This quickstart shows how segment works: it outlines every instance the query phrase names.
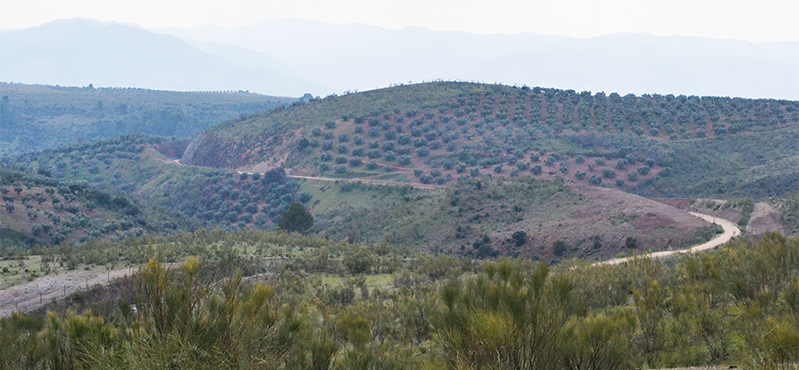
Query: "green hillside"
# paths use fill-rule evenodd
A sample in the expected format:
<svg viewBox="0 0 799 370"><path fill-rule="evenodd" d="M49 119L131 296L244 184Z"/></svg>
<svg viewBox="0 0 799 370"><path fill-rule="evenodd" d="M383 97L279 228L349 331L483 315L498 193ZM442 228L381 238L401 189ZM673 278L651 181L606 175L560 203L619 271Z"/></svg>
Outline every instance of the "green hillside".
<svg viewBox="0 0 799 370"><path fill-rule="evenodd" d="M458 178L489 174L493 176L512 177L528 174L545 178L563 177L567 182L607 186L653 196L752 195L758 197L783 194L797 188L799 152L799 102L778 100L661 95L621 95L564 90L446 82L395 87L314 100L213 127L191 142L182 160L186 164L260 172L281 166L295 174L343 177L385 177L387 172L406 181L441 184L455 182Z"/></svg>
<svg viewBox="0 0 799 370"><path fill-rule="evenodd" d="M35 244L56 245L66 242L83 242L93 239L120 239L148 234L165 234L195 229L199 224L178 217L175 212L157 208L122 194L99 190L82 181L68 181L52 178L43 172L33 173L23 167L0 165L0 193L3 201L0 210L0 250L18 250L27 248Z"/></svg>
<svg viewBox="0 0 799 370"><path fill-rule="evenodd" d="M693 368L796 369L799 362L799 238L783 236L799 230L799 102L645 95L640 97L444 82L397 87L301 102L216 125L192 139L135 134L75 143L2 157L0 175L0 368L16 369L350 369L568 369ZM737 223L745 233L703 252L630 259L614 264L592 262L655 251L679 249L714 238L722 228L687 212L700 212ZM306 215L297 202L313 215L314 225L307 234L274 229L288 209Z"/></svg>
<svg viewBox="0 0 799 370"><path fill-rule="evenodd" d="M538 179L531 175L519 175L511 182L496 178L465 179L442 187L414 188L408 183L390 182L386 185L288 178L282 168L248 174L226 170L182 165L164 155L184 145L178 140L141 136L127 136L118 138L68 146L57 149L21 155L8 160L57 179L82 182L101 191L132 195L143 203L179 214L208 228L236 229L246 227L273 229L292 201L302 202L316 219L315 231L332 239L408 246L438 252L449 252L481 258L503 255L519 255L553 261L577 256L598 259L646 251L682 248L712 237L713 232L709 225L675 208L613 189L603 189L590 186L569 186L561 179Z"/></svg>
<svg viewBox="0 0 799 370"><path fill-rule="evenodd" d="M307 201L306 197L297 191L297 184L289 180L281 169L257 175L237 174L229 170L220 170L177 165L168 155L177 152L186 145L179 140L137 135L129 135L117 138L67 146L55 149L25 154L10 158L11 162L21 164L57 179L84 182L93 189L119 194L129 194L147 204L177 213L209 228L238 228L248 226L263 228L273 227L277 219L293 201Z"/></svg>
<svg viewBox="0 0 799 370"><path fill-rule="evenodd" d="M714 228L682 211L629 193L658 197L745 197L759 199L772 196L788 200L797 187L797 125L793 121L795 102L663 96L623 97L555 90L458 83L433 83L392 88L296 103L255 116L215 126L191 141L137 135L84 143L11 157L7 160L61 180L84 181L96 190L132 195L148 205L176 212L208 228L273 228L292 201L302 202L316 219L315 232L338 240L403 245L482 258L499 255L517 255L554 261L576 256L595 260L648 251L682 248L713 236ZM706 131L703 138L680 136L680 128L690 128L694 121L666 123L675 107L706 113L708 122L714 122L710 112L720 112L715 125L726 129ZM785 212L785 230L794 230L791 203L786 200ZM590 119L581 122L577 109L569 122L569 104L582 107ZM667 137L659 131L665 127L677 128ZM643 133L635 128L654 118ZM316 176L343 179L337 183ZM304 175L312 179L289 179Z"/></svg>
<svg viewBox="0 0 799 370"><path fill-rule="evenodd" d="M82 140L110 138L133 133L141 133L166 137L189 137L215 124L239 117L261 112L290 103L296 99L266 96L241 92L177 92L127 88L64 87L0 83L0 156L50 148Z"/></svg>
<svg viewBox="0 0 799 370"><path fill-rule="evenodd" d="M563 181L538 180L529 175L510 181L486 178L464 180L455 184L429 189L419 189L408 186L391 186L299 179L300 191L311 195L307 206L316 219L316 231L335 240L412 246L437 253L456 254L480 259L503 255L520 256L552 262L577 257L586 259L599 260L657 250L680 249L714 237L714 228L681 210L650 200L612 189L567 186Z"/></svg>

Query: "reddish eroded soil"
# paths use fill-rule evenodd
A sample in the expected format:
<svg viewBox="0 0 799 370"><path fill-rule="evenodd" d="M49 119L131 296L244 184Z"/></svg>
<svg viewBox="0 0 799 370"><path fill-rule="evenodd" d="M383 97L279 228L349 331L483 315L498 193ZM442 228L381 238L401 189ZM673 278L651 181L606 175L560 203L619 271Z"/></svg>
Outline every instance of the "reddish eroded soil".
<svg viewBox="0 0 799 370"><path fill-rule="evenodd" d="M737 223L743 218L742 208L729 205L734 204L724 199L700 199L670 198L655 199L660 202L674 206L679 209L691 212L698 212L722 218Z"/></svg>
<svg viewBox="0 0 799 370"><path fill-rule="evenodd" d="M728 206L735 204L726 200L714 199L698 199L674 198L655 199L663 203L671 205L686 211L693 211L715 216L731 221L737 224L740 222L743 216L743 209L739 206ZM784 216L779 205L774 205L767 202L756 202L747 224L748 225L744 225L746 233L755 237L760 236L769 231L774 231L782 233L786 235L789 234L788 229L784 221Z"/></svg>
<svg viewBox="0 0 799 370"><path fill-rule="evenodd" d="M652 200L654 200L661 203L666 204L679 209L683 210L687 210L693 204L692 200L687 198L656 198Z"/></svg>
<svg viewBox="0 0 799 370"><path fill-rule="evenodd" d="M698 231L711 224L675 207L614 189L591 186L571 185L570 188L582 196L586 202L564 216L562 220L545 222L542 226L536 218L510 226L528 233L528 242L516 250L509 239L504 245L503 252L524 255L537 256L545 260L555 260L560 258L552 245L559 240L566 244L565 256L577 256L588 259L599 260L617 257L620 253L629 254L687 248L696 241ZM496 237L506 237L512 230L496 233ZM633 238L635 242L633 247L627 244L627 237Z"/></svg>
<svg viewBox="0 0 799 370"><path fill-rule="evenodd" d="M782 212L778 209L764 202L755 203L754 210L745 231L752 235L762 235L769 231L773 231L788 235L789 231L784 222Z"/></svg>

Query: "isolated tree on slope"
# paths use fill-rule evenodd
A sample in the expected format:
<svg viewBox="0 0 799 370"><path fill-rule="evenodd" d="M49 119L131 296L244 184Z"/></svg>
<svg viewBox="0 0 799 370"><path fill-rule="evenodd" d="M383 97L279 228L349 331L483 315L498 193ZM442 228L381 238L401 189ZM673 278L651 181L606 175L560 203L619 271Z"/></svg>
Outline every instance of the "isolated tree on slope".
<svg viewBox="0 0 799 370"><path fill-rule="evenodd" d="M283 213L277 226L282 230L304 233L309 232L312 226L313 226L314 220L312 216L300 202L293 202L287 211Z"/></svg>

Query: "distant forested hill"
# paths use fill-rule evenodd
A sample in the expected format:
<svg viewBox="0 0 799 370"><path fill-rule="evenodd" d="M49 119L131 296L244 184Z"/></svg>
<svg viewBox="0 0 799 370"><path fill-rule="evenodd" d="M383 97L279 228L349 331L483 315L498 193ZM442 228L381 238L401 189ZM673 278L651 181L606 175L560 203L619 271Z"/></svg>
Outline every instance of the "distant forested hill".
<svg viewBox="0 0 799 370"><path fill-rule="evenodd" d="M296 99L275 97L239 92L174 92L139 89L83 88L0 83L0 155L17 154L23 152L51 148L81 140L116 137L124 134L139 133L168 137L188 137L214 124L255 113L260 113L291 102Z"/></svg>

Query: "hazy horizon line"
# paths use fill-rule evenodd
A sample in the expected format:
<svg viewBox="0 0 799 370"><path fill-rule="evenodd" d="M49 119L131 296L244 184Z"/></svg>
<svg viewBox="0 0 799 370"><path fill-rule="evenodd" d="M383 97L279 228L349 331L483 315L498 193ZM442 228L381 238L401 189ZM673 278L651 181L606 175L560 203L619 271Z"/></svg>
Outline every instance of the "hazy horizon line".
<svg viewBox="0 0 799 370"><path fill-rule="evenodd" d="M217 27L229 31L258 26L271 21L294 20L312 22L329 25L360 25L392 31L400 31L410 29L421 29L443 33L461 33L471 35L489 36L494 35L510 36L523 35L532 35L554 37L561 37L580 40L617 35L645 35L657 37L679 37L726 41L741 41L753 44L770 43L790 43L799 42L799 40L770 40L754 41L741 38L725 38L675 33L667 34L661 34L639 31L620 31L608 33L599 33L589 36L575 36L566 34L548 33L541 33L528 31L512 33L498 32L483 33L456 29L439 30L428 26L412 25L395 28L362 22L333 22L307 18L293 17L270 18L254 23L234 27L230 27L214 23L207 23L202 25L187 27L174 26L162 27L147 27L137 22L112 21L77 16L77 17L53 19L38 25L34 25L21 28L0 28L0 31L18 31L42 26L59 21L82 20L95 22L106 25L117 24L153 32L164 30L177 29L183 30L196 29L207 27Z"/></svg>

